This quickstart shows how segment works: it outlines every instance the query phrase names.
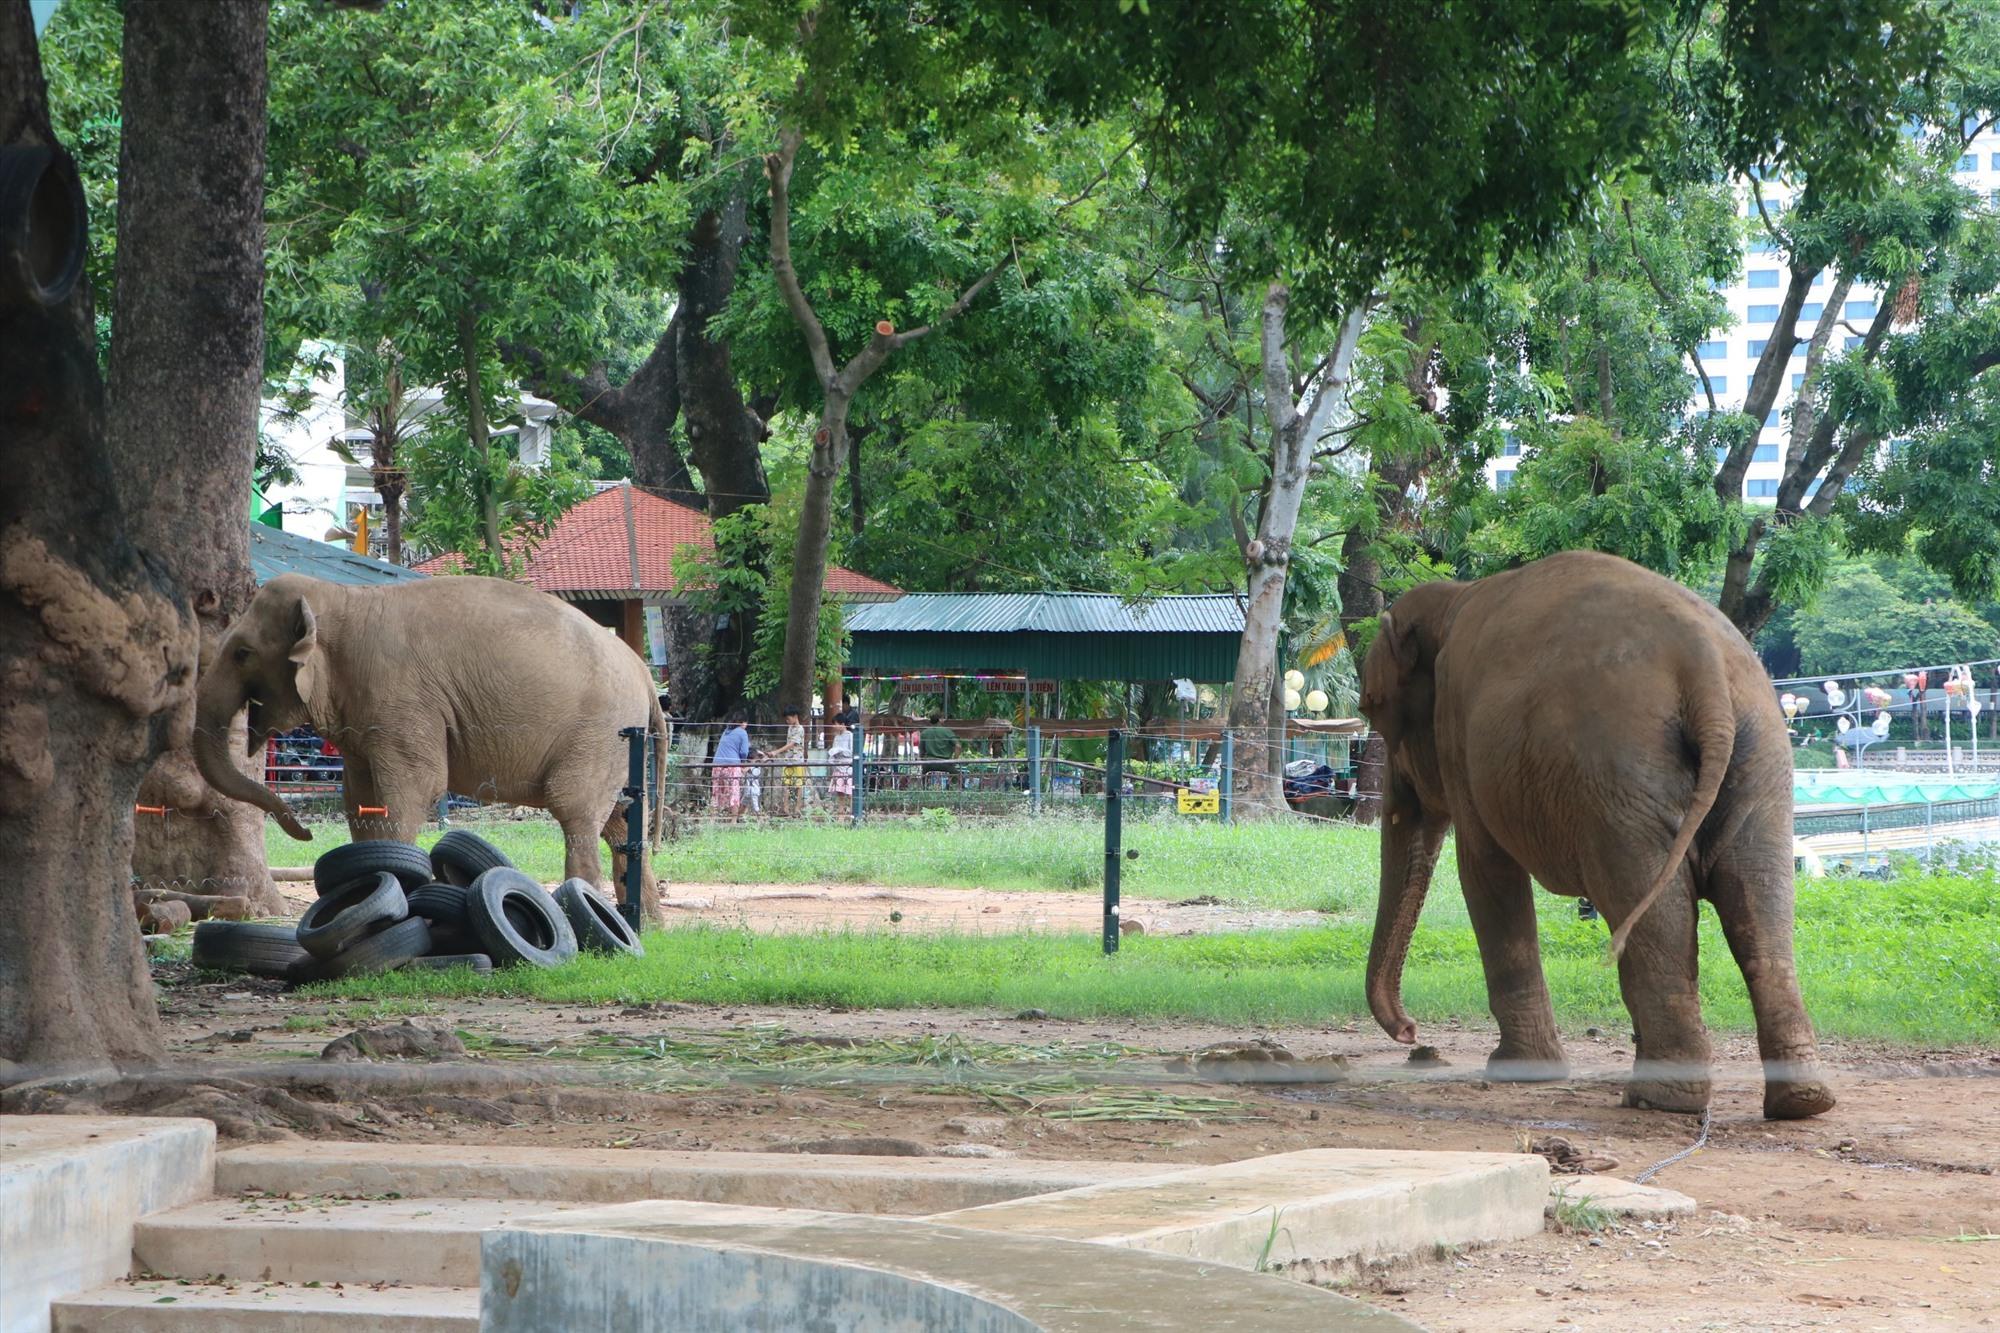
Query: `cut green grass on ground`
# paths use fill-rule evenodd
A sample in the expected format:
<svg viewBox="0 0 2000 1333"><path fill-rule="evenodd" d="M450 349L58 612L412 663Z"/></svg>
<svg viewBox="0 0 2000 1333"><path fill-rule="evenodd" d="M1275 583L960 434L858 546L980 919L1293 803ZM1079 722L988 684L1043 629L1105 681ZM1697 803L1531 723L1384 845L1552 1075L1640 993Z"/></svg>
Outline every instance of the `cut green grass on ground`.
<svg viewBox="0 0 2000 1333"><path fill-rule="evenodd" d="M649 933L644 959L585 957L553 970L510 969L494 974L401 972L334 983L311 994L413 999L488 994L525 996L556 1003L684 1002L861 1008L964 1007L1012 1011L1037 1007L1052 1016L1190 1020L1249 1027L1370 1023L1361 984L1372 924L1359 914L1321 927L1188 937L1136 936L1107 959L1093 936L1017 934L984 937L852 932L770 936L717 927ZM1990 879L1912 877L1890 882L1827 880L1802 883L1798 903L1798 957L1807 1003L1822 1036L1988 1046L2000 1041L2000 897ZM1452 1020L1491 1022L1475 941L1453 885L1436 887L1410 951L1404 986L1405 1003L1420 1025ZM1622 1036L1627 1025L1601 922L1580 922L1567 901L1540 897L1543 963L1559 1020L1570 1031L1594 1025ZM1703 907L1701 989L1708 1022L1719 1031L1744 1032L1753 1026L1746 993L1711 910Z"/></svg>

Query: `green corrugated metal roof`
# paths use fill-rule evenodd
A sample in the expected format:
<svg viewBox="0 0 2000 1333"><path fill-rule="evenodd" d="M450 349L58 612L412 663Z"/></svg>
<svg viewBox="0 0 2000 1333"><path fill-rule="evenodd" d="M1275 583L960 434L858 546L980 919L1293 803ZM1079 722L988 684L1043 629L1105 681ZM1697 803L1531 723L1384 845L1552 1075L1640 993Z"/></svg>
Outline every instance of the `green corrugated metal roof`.
<svg viewBox="0 0 2000 1333"><path fill-rule="evenodd" d="M856 607L847 612L845 625L855 632L994 633L1033 631L1056 633L1222 633L1240 635L1244 617L1237 599L1229 595L1172 595L1134 603L1111 594L1048 592L1044 593L909 593L894 601Z"/></svg>
<svg viewBox="0 0 2000 1333"><path fill-rule="evenodd" d="M853 638L847 664L862 670L896 670L1021 672L1034 679L1143 681L1182 678L1211 683L1233 676L1242 630L1242 612L1231 596L1167 596L1136 604L1108 594L914 594L891 602L857 606L846 610L844 621Z"/></svg>
<svg viewBox="0 0 2000 1333"><path fill-rule="evenodd" d="M250 525L250 554L255 580L259 586L285 573L300 574L336 583L355 585L376 585L426 578L421 572L358 554L344 547L291 534L253 521Z"/></svg>

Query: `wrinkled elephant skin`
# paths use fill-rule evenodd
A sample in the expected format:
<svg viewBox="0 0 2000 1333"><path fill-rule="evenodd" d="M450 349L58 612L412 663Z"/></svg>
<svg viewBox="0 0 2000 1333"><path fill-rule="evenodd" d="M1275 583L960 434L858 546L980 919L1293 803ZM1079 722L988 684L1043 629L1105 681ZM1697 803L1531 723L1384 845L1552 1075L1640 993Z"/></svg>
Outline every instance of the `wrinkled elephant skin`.
<svg viewBox="0 0 2000 1333"><path fill-rule="evenodd" d="M1477 581L1429 583L1410 590L1384 614L1362 669L1362 710L1387 743L1380 895L1366 981L1371 1011L1391 1037L1411 1043L1417 1028L1401 1004L1400 975L1443 836L1455 831L1459 873L1501 1038L1488 1069L1494 1078L1561 1078L1567 1068L1541 966L1530 877L1558 895L1588 897L1611 925L1622 994L1638 1037L1626 1104L1680 1112L1702 1111L1710 1099L1710 1051L1696 989L1698 899L1713 904L1752 999L1765 1075L1765 1115L1792 1119L1826 1112L1835 1100L1820 1077L1815 1037L1799 994L1793 956L1792 756L1783 718L1762 665L1729 621L1688 589L1613 556L1573 551Z"/></svg>
<svg viewBox="0 0 2000 1333"><path fill-rule="evenodd" d="M352 837L412 840L447 790L479 800L546 808L562 827L566 845L565 874L604 887L597 839L623 843L625 819L618 806L627 777L628 751L620 729L648 725L664 748L667 728L649 670L627 645L572 606L520 584L473 576L449 576L386 586L355 588L288 574L265 585L223 640L199 683L194 751L204 778L224 795L265 808L296 838L309 836L278 796L233 767L227 749L231 722L247 708L251 754L276 733L308 723L344 755L344 801ZM657 840L660 813L656 801L651 836Z"/></svg>

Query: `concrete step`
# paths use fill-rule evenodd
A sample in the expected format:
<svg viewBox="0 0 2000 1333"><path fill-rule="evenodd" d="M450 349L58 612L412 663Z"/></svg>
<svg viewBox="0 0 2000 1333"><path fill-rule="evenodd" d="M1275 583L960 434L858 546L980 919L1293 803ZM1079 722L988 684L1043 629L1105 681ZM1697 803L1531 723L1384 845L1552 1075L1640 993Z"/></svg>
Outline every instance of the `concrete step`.
<svg viewBox="0 0 2000 1333"><path fill-rule="evenodd" d="M248 1146L217 1154L215 1189L224 1197L255 1189L271 1194L542 1200L604 1204L659 1199L918 1216L1093 1185L1158 1177L1176 1168L1140 1163L1040 1161L814 1154L398 1144L316 1141Z"/></svg>
<svg viewBox="0 0 2000 1333"><path fill-rule="evenodd" d="M1437 1247L1496 1243L1532 1235L1542 1230L1550 1183L1547 1162L1537 1155L1428 1151L1306 1150L1187 1170L1151 1180L1118 1182L942 1214L927 1219L941 1225L1129 1247L1261 1271L1268 1268L1308 1279L1339 1277L1361 1262L1426 1253Z"/></svg>
<svg viewBox="0 0 2000 1333"><path fill-rule="evenodd" d="M50 1333L476 1333L480 1326L477 1288L436 1287L304 1286L264 1283L183 1285L171 1281L132 1280L55 1302Z"/></svg>
<svg viewBox="0 0 2000 1333"><path fill-rule="evenodd" d="M137 1270L185 1278L221 1276L241 1282L399 1283L412 1286L478 1286L481 1233L497 1225L577 1206L542 1200L397 1199L375 1200L318 1197L302 1200L255 1197L211 1200L146 1217L136 1225L133 1250Z"/></svg>

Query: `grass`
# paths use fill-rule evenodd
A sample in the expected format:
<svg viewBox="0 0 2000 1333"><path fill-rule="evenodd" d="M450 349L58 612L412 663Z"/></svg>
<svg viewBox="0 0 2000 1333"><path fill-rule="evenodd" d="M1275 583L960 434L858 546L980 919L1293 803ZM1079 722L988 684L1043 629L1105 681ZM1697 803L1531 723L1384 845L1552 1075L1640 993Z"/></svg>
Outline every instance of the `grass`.
<svg viewBox="0 0 2000 1333"><path fill-rule="evenodd" d="M885 817L856 828L834 821L703 826L667 846L655 859L662 881L673 883L830 883L1097 892L1103 879L1102 820L1053 813L1036 818L922 820ZM1122 864L1121 889L1130 897L1173 900L1209 895L1249 906L1344 911L1365 900L1371 912L1377 874L1377 834L1371 830L1300 820L1224 825L1208 820L1167 815L1127 819L1124 844L1139 856ZM524 870L550 883L562 877L563 846L559 830L549 821L492 820L469 825L500 847ZM295 842L273 826L267 828L267 849L272 865L301 865L348 840L344 822L315 825L311 844ZM1435 896L1456 898L1455 870L1448 856L1439 867ZM426 847L442 835L433 829L418 838Z"/></svg>
<svg viewBox="0 0 2000 1333"><path fill-rule="evenodd" d="M846 932L769 937L718 927L649 933L644 959L585 957L553 970L510 969L493 974L411 972L335 982L312 993L417 1000L473 994L517 995L555 1003L691 1002L891 1009L921 1007L1041 1009L1053 1016L1192 1020L1253 1027L1369 1021L1361 980L1372 924L1359 915L1318 927L1189 937L1137 936L1107 959L1090 936L1023 934L979 936ZM1993 1044L2000 1039L2000 896L1989 878L1911 877L1885 883L1844 880L1806 881L1799 889L1797 945L1806 1002L1822 1035L1932 1044ZM1443 884L1431 896L1412 947L1404 983L1405 1004L1421 1024L1490 1020L1481 965L1461 900ZM1540 928L1545 969L1560 1023L1572 1030L1594 1025L1623 1036L1627 1024L1613 969L1606 966L1604 925L1578 921L1567 903L1543 898ZM1711 910L1704 909L1701 930L1703 1004L1710 1026L1722 1031L1752 1030L1748 998Z"/></svg>
<svg viewBox="0 0 2000 1333"><path fill-rule="evenodd" d="M725 928L691 928L650 935L644 960L581 959L560 969L495 974L402 973L335 984L328 994L416 999L488 992L563 1002L675 1001L894 1009L914 1007L1038 1008L1058 1017L1180 1018L1243 1026L1370 1022L1361 987L1376 895L1378 834L1351 826L1290 820L1234 826L1169 816L1128 822L1123 887L1129 897L1173 900L1211 895L1235 906L1319 909L1322 926L1202 937L1130 937L1117 957L1103 958L1093 937L1024 934L980 937L854 932L764 938ZM1800 881L1796 939L1802 987L1819 1032L1828 1036L1939 1044L2000 1044L2000 892L1990 876L1906 872L1888 883L1845 879ZM840 882L1096 892L1103 862L1100 823L1053 813L1034 820L880 820L862 827L806 823L706 827L668 846L657 862L667 882ZM1405 972L1405 1003L1420 1025L1450 1020L1490 1021L1480 963L1449 851L1441 860ZM1613 969L1604 964L1605 927L1577 920L1570 901L1538 896L1543 963L1560 1023L1624 1033L1628 1028ZM1701 996L1712 1028L1751 1031L1748 998L1711 909L1703 908ZM561 837L547 821L496 821L475 825L530 873L550 882L561 875ZM346 840L344 825L320 827L310 848L274 834L272 863L299 863Z"/></svg>
<svg viewBox="0 0 2000 1333"><path fill-rule="evenodd" d="M1588 1198L1570 1199L1566 1187L1558 1187L1553 1198L1556 1228L1562 1234L1595 1234L1604 1230L1610 1225L1612 1218L1609 1211Z"/></svg>

